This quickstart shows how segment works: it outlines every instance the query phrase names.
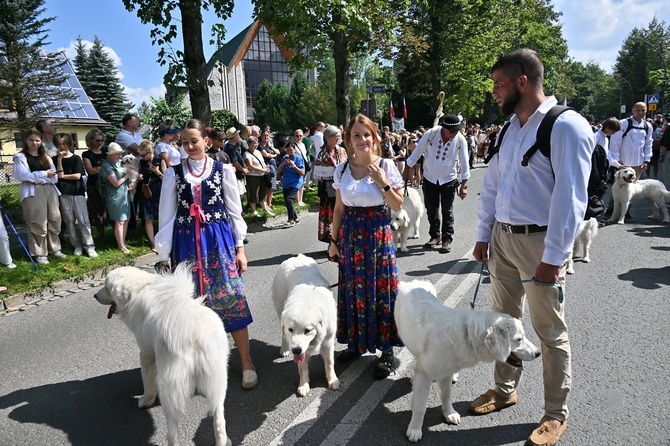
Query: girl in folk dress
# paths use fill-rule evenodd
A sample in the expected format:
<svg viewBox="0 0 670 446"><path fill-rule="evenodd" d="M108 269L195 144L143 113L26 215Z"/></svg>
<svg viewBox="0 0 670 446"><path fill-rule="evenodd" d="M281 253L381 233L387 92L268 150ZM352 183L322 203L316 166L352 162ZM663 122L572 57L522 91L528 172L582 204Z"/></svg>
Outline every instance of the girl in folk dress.
<svg viewBox="0 0 670 446"><path fill-rule="evenodd" d="M387 206L396 211L401 209L403 200L401 176L393 161L381 157L380 141L373 122L362 114L351 119L345 134L345 141L349 160L335 168L333 186L336 190L336 201L333 215L332 232L333 236L329 248L329 259L339 261L339 278L337 308L338 319L337 334L338 342L347 344L348 349L338 356L338 362L346 362L357 358L367 351L373 353L380 349L382 354L374 373L375 379L385 379L390 373L394 364L393 346L402 346L393 315L398 283L395 247L387 210Z"/></svg>
<svg viewBox="0 0 670 446"><path fill-rule="evenodd" d="M241 274L247 267L243 241L246 234L247 226L242 217L242 205L240 200L234 168L230 165L215 161L206 155L208 139L204 124L196 119L188 121L182 131L182 139L187 158L164 172L159 209L159 229L155 240L161 263L166 267L169 258L173 268L182 262L192 263L197 295L207 295L205 303L220 316L227 332L231 333L241 358L242 368L242 388L253 389L257 383L257 376L250 355L248 328L252 321L252 316L246 300Z"/></svg>

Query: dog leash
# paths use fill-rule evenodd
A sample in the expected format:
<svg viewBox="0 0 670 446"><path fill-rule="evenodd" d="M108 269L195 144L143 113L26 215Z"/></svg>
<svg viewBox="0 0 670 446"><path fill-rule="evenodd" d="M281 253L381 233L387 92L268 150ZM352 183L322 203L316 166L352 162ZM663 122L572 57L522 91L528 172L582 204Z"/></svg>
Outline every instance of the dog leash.
<svg viewBox="0 0 670 446"><path fill-rule="evenodd" d="M475 309L475 302L478 294L482 276L483 276L485 270L487 271L490 277L501 283L506 284L513 284L532 283L536 285L543 286L557 287L559 292L558 299L559 303L563 303L564 298L564 294L563 287L559 282L551 283L542 282L535 279L535 277L530 279L513 281L505 280L500 279L494 276L489 270L487 262L483 262L482 264L473 299L471 303L471 307Z"/></svg>

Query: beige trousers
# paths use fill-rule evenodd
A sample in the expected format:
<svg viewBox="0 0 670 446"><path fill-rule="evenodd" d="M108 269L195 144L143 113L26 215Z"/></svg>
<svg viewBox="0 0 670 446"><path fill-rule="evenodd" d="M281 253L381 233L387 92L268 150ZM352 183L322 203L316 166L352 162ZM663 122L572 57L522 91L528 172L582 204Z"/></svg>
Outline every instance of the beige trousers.
<svg viewBox="0 0 670 446"><path fill-rule="evenodd" d="M93 248L94 246L86 202L86 197L83 195L71 195L61 194L60 199L61 211L61 215L69 235L70 242L74 248ZM76 223L78 223L81 237L76 227Z"/></svg>
<svg viewBox="0 0 670 446"><path fill-rule="evenodd" d="M492 307L494 311L506 313L519 319L523 317L524 301L527 297L532 325L541 343L545 404L545 415L564 421L568 416L567 400L572 381L571 362L571 353L564 313L565 302L558 303L559 292L557 287L541 287L532 283L506 284L492 278ZM494 226L489 251L489 268L492 275L501 280L514 281L532 279L543 255L545 232L529 234L511 234L503 231L497 221ZM497 392L506 396L511 395L518 385L522 374L522 369L511 366L503 362L496 361L494 378ZM565 290L565 265L559 271L559 282Z"/></svg>
<svg viewBox="0 0 670 446"><path fill-rule="evenodd" d="M56 189L53 184L36 184L34 188L35 192L34 196L24 198L21 203L24 219L26 221L27 229L28 248L31 256L45 256L61 250L61 244L59 239L59 235L61 227L61 217L59 209L59 201Z"/></svg>

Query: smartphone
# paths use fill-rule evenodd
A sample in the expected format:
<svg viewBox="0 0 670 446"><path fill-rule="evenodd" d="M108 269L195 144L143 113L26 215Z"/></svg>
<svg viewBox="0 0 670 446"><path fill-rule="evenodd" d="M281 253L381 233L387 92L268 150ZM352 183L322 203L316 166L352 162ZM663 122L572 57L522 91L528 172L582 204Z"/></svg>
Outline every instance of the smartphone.
<svg viewBox="0 0 670 446"><path fill-rule="evenodd" d="M289 154L288 157L289 160L293 161L295 156L294 154Z"/></svg>

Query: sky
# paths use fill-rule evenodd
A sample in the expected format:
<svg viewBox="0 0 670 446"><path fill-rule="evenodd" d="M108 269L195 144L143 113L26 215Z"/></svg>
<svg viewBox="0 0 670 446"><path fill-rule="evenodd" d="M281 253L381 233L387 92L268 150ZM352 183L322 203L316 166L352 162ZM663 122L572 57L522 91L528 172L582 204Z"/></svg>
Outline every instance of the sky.
<svg viewBox="0 0 670 446"><path fill-rule="evenodd" d="M143 25L135 13L126 10L121 0L45 0L45 17L56 17L48 26L49 50L64 50L70 59L74 58L74 49L78 35L85 42L92 42L96 35L102 40L117 67L122 84L130 101L137 105L151 97L158 98L164 95L163 77L166 70L157 63L158 47L152 46L150 35L151 25ZM670 5L667 0L552 0L556 10L562 12L563 33L568 43L569 55L576 60L585 63L594 62L610 73L624 39L634 27L645 28L654 16L670 25ZM223 23L226 29L226 42L252 23L252 6L250 0L236 1L232 16ZM203 30L204 50L206 61L212 56L216 48L208 43L211 26L215 18L211 12L205 19ZM179 47L181 39L180 34L176 40Z"/></svg>

